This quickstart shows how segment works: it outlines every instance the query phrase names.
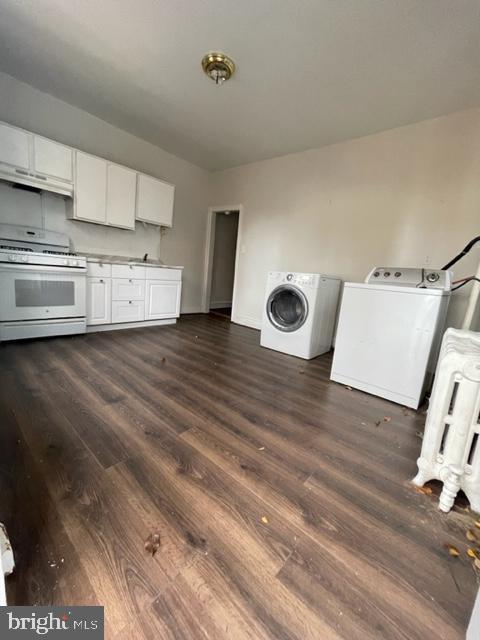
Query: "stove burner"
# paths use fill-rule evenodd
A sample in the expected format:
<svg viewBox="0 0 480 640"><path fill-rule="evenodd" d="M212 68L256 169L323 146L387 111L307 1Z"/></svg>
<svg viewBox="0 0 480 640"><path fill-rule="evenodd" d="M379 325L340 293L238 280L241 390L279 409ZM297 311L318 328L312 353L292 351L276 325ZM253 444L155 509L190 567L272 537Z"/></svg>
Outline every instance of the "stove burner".
<svg viewBox="0 0 480 640"><path fill-rule="evenodd" d="M29 252L33 252L33 249L26 247L17 247L6 245L0 245L0 249L18 251Z"/></svg>
<svg viewBox="0 0 480 640"><path fill-rule="evenodd" d="M73 252L68 252L48 250L43 250L42 253L54 255L76 256L79 255Z"/></svg>

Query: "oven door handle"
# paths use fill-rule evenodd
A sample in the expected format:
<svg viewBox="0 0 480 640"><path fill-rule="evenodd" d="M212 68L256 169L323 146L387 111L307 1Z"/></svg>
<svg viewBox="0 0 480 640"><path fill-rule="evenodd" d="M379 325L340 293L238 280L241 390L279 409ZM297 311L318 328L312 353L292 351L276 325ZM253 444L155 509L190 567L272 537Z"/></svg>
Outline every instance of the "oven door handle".
<svg viewBox="0 0 480 640"><path fill-rule="evenodd" d="M73 276L78 275L80 276L86 273L86 267L63 267L48 265L37 265L25 263L21 264L16 264L0 263L0 271L23 273L42 273L56 275L69 275Z"/></svg>

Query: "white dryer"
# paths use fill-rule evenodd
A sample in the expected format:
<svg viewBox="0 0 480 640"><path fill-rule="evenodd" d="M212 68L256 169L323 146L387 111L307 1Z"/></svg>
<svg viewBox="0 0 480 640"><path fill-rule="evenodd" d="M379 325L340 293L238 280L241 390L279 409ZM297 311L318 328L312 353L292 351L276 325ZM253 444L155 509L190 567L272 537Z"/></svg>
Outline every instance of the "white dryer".
<svg viewBox="0 0 480 640"><path fill-rule="evenodd" d="M310 359L330 350L331 346L341 281L336 278L320 274L278 272L273 270L268 275L265 301L263 311L261 338L261 346L306 359Z"/></svg>
<svg viewBox="0 0 480 640"><path fill-rule="evenodd" d="M364 283L345 283L336 337L331 379L344 384L416 409L421 401L432 379L442 335L451 291L450 272L443 270L430 270L419 268L396 268L380 267L372 270Z"/></svg>

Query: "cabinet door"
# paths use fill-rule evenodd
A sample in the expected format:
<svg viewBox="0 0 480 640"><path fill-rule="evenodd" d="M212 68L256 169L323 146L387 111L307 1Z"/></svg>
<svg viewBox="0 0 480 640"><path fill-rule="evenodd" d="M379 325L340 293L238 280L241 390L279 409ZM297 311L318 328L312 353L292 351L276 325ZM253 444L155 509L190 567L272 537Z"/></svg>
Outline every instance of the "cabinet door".
<svg viewBox="0 0 480 640"><path fill-rule="evenodd" d="M76 158L75 185L75 204L74 217L82 220L104 224L106 223L106 201L107 179L107 161L76 151Z"/></svg>
<svg viewBox="0 0 480 640"><path fill-rule="evenodd" d="M111 278L105 278L87 277L87 325L111 324Z"/></svg>
<svg viewBox="0 0 480 640"><path fill-rule="evenodd" d="M164 182L142 174L138 174L136 219L156 225L171 227L173 219L174 186Z"/></svg>
<svg viewBox="0 0 480 640"><path fill-rule="evenodd" d="M112 300L140 300L143 302L145 298L145 279L124 279L114 278L112 284Z"/></svg>
<svg viewBox="0 0 480 640"><path fill-rule="evenodd" d="M144 301L131 301L112 301L112 323L135 322L143 321L145 318L145 305Z"/></svg>
<svg viewBox="0 0 480 640"><path fill-rule="evenodd" d="M181 282L173 281L147 280L146 285L145 314L145 319L149 320L178 317L180 309L181 286Z"/></svg>
<svg viewBox="0 0 480 640"><path fill-rule="evenodd" d="M0 124L0 162L8 164L29 171L29 147L31 138L31 134L4 124Z"/></svg>
<svg viewBox="0 0 480 640"><path fill-rule="evenodd" d="M106 220L108 225L131 229L135 228L136 175L135 172L117 165L109 164L107 171L107 207Z"/></svg>
<svg viewBox="0 0 480 640"><path fill-rule="evenodd" d="M73 180L72 164L73 154L72 149L60 144L38 136L34 136L34 147L33 152L34 172L69 182Z"/></svg>

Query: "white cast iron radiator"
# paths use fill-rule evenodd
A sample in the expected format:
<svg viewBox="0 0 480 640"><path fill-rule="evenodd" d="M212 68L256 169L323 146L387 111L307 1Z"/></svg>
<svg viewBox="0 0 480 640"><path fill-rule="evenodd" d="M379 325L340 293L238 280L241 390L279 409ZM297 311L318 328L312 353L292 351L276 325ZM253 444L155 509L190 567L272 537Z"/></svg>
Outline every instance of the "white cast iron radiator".
<svg viewBox="0 0 480 640"><path fill-rule="evenodd" d="M480 446L478 442L480 430L480 333L462 330L448 329L444 335L427 417L421 454L417 461L418 473L412 482L419 486L432 479L437 479L443 481L443 488L439 502L439 508L446 513L451 509L458 491L462 489L470 502L472 510L480 513Z"/></svg>

